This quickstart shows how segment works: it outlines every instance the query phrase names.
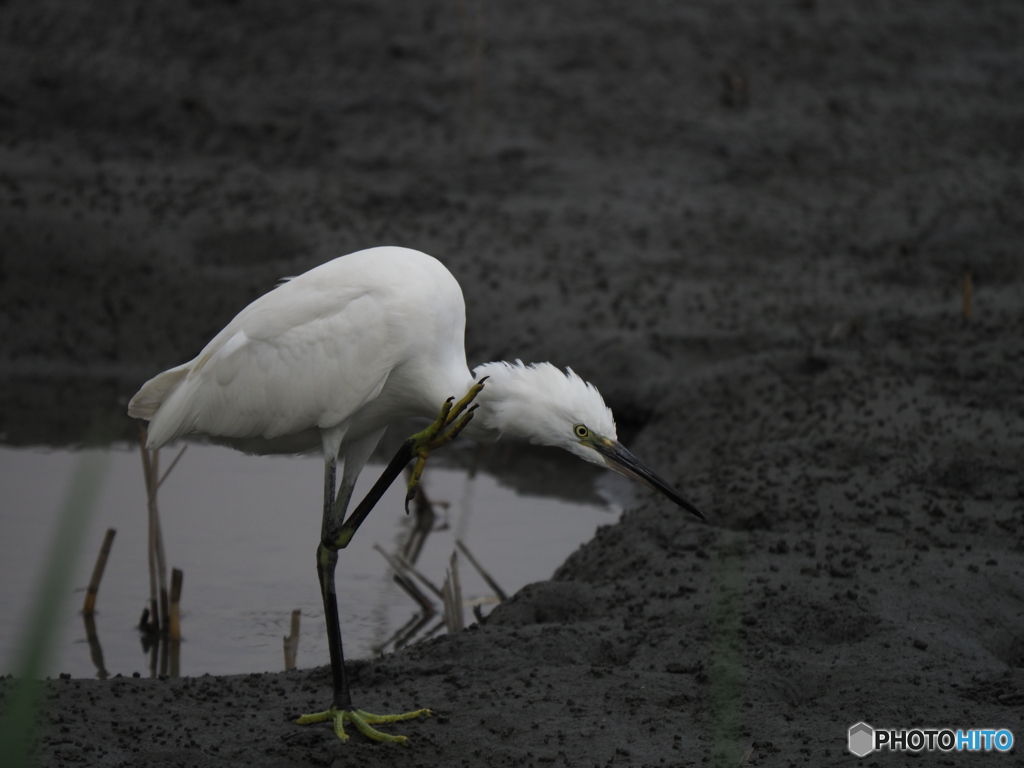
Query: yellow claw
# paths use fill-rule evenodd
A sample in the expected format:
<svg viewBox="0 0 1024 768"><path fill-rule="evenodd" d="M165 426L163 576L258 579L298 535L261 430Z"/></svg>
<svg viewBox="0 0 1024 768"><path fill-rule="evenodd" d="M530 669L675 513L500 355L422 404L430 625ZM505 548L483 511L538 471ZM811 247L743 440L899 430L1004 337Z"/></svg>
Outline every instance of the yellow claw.
<svg viewBox="0 0 1024 768"><path fill-rule="evenodd" d="M448 398L442 406L438 419L423 431L412 436L409 440L417 460L407 486L405 505L408 513L409 504L414 498L425 463L431 452L447 444L456 438L467 425L472 418L477 405L469 406L483 388L486 376L470 388L466 395L457 402L453 402L454 398Z"/></svg>
<svg viewBox="0 0 1024 768"><path fill-rule="evenodd" d="M426 708L404 713L388 715L379 715L359 710L340 710L333 708L323 712L303 715L296 720L296 724L305 725L332 720L336 736L344 742L350 739L343 728L346 721L350 722L366 737L376 741L409 745L408 738L402 735L397 736L384 733L372 727L379 724L432 716L433 712Z"/></svg>

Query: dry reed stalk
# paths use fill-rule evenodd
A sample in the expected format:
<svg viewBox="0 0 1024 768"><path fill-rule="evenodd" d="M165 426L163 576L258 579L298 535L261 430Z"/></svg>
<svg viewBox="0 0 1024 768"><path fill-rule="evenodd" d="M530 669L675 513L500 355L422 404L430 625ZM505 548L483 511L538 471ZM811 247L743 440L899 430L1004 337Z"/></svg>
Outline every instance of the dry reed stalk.
<svg viewBox="0 0 1024 768"><path fill-rule="evenodd" d="M470 563L490 587L501 602L507 600L507 595L490 575L485 571L481 565L475 558L461 539L456 539L456 545L468 559Z"/></svg>
<svg viewBox="0 0 1024 768"><path fill-rule="evenodd" d="M86 594L83 606L83 614L90 617L94 612L99 587L117 529L109 528L106 533L98 555Z"/></svg>
<svg viewBox="0 0 1024 768"><path fill-rule="evenodd" d="M157 491L159 483L159 449L150 450L145 447L146 439L146 429L140 424L139 428L142 459L146 489L149 530L148 543L148 560L150 580L150 625L146 629L156 632L167 631L169 619L169 609L166 578L166 567L157 502Z"/></svg>
<svg viewBox="0 0 1024 768"><path fill-rule="evenodd" d="M167 584L167 568L157 501L157 493L159 488L167 478L187 449L187 445L182 447L163 474L159 473L159 449L150 450L146 448L146 428L139 424L140 443L147 497L147 504L149 528L148 549L148 560L150 580L150 597L149 622L144 621L140 623L140 628L150 632L167 632L170 627L170 614L171 610Z"/></svg>
<svg viewBox="0 0 1024 768"><path fill-rule="evenodd" d="M444 622L449 635L464 630L464 620L462 606L462 596L457 563L457 552L453 551L450 561L450 566L446 574L446 578L442 587L444 611Z"/></svg>
<svg viewBox="0 0 1024 768"><path fill-rule="evenodd" d="M291 614L291 619L290 634L283 638L284 652L285 661L284 666L285 670L291 670L296 668L297 651L299 640L301 610L293 610Z"/></svg>
<svg viewBox="0 0 1024 768"><path fill-rule="evenodd" d="M432 615L436 613L436 609L430 600L416 585L409 575L415 576L437 596L441 598L441 591L435 586L420 572L400 555L390 555L377 543L373 547L381 554L395 572L395 581L414 601L418 603L425 615Z"/></svg>
<svg viewBox="0 0 1024 768"><path fill-rule="evenodd" d="M175 567L172 571L172 575L169 616L169 628L170 638L173 642L181 640L180 625L180 600L183 583L183 572Z"/></svg>

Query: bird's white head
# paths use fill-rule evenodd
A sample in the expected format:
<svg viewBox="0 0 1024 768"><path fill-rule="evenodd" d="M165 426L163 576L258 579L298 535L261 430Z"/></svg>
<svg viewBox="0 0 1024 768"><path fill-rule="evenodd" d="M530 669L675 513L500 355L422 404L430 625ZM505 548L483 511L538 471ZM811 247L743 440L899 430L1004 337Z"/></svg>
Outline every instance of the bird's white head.
<svg viewBox="0 0 1024 768"><path fill-rule="evenodd" d="M590 462L605 466L605 460L590 444L589 438L599 436L615 441L617 434L613 416L596 387L582 379L569 368L564 372L549 363L524 364L518 360L513 364L505 362L486 363L474 370L477 381L486 376L488 380L479 399L483 405L481 415L487 428L525 438L534 443L563 448Z"/></svg>
<svg viewBox="0 0 1024 768"><path fill-rule="evenodd" d="M673 488L618 442L614 417L598 390L569 369L564 372L549 363L525 365L518 359L514 364L505 362L488 363L475 368L474 375L478 381L486 376L488 380L477 400L481 407L478 415L487 429L523 437L533 443L562 448L589 462L608 468L634 479L663 494L682 507L703 519L703 514Z"/></svg>

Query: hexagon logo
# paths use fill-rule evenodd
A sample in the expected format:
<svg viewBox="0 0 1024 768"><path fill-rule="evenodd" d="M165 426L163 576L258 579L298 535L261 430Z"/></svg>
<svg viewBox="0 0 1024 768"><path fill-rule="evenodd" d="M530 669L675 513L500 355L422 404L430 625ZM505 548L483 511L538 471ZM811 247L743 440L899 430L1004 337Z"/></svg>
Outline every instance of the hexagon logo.
<svg viewBox="0 0 1024 768"><path fill-rule="evenodd" d="M848 729L848 747L850 752L856 756L862 758L869 754L873 751L873 740L874 731L873 727L863 722L859 722Z"/></svg>

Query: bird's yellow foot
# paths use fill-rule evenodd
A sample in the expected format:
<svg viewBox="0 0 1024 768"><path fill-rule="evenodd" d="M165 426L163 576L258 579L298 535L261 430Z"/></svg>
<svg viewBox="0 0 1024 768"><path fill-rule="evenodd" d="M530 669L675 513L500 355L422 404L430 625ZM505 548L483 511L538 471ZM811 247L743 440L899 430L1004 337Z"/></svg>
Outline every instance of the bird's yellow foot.
<svg viewBox="0 0 1024 768"><path fill-rule="evenodd" d="M341 710L332 708L327 711L305 715L298 718L296 723L302 725L332 721L336 736L345 742L349 738L343 726L346 721L351 723L365 736L376 741L402 744L408 746L408 737L390 735L377 730L371 726L423 717L429 717L434 713L428 709L421 709L405 713L389 715L378 715L355 709L351 710Z"/></svg>
<svg viewBox="0 0 1024 768"><path fill-rule="evenodd" d="M415 497L418 485L426 460L432 451L445 445L455 439L473 417L473 413L478 405L469 406L483 388L487 377L482 377L467 393L461 400L455 403L453 397L448 398L443 405L437 420L424 430L412 436L408 442L417 459L408 483L405 504L408 513L409 504Z"/></svg>

